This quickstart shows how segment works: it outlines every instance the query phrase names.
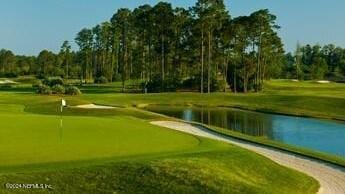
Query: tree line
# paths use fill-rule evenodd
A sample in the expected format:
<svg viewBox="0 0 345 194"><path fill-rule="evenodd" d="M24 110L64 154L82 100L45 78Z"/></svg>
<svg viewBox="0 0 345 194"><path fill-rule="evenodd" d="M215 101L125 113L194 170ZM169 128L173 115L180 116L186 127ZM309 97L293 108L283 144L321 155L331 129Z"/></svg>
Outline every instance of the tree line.
<svg viewBox="0 0 345 194"><path fill-rule="evenodd" d="M132 79L142 80L142 87L152 91L172 91L178 89L190 89L197 90L203 93L215 91L225 91L230 89L234 92L261 91L263 85L263 81L270 78L287 77L293 77L293 71L289 65L302 67L306 59L285 54L282 42L276 31L280 28L276 23L276 16L270 13L267 9L259 10L249 15L232 18L225 6L223 0L198 0L194 6L189 8L175 7L166 2L160 2L153 6L146 4L132 10L125 8L119 9L109 20L90 28L81 29L76 36L75 41L79 48L76 52L72 50L69 41L64 41L58 54L43 50L37 57L21 56L16 56L10 51L0 50L0 74L5 76L28 75L35 75L39 77L58 76L67 79L79 79L83 83L92 82L108 82L121 81L124 90L126 81ZM297 56L301 55L303 48L299 48ZM307 77L305 73L303 79ZM302 76L301 72L297 75Z"/></svg>
<svg viewBox="0 0 345 194"><path fill-rule="evenodd" d="M282 77L296 79L300 80L321 79L325 79L335 81L345 81L345 49L336 46L332 44L321 46L317 44L315 45L310 45L308 44L304 46L297 44L295 53L286 53L285 59L284 66L282 70Z"/></svg>

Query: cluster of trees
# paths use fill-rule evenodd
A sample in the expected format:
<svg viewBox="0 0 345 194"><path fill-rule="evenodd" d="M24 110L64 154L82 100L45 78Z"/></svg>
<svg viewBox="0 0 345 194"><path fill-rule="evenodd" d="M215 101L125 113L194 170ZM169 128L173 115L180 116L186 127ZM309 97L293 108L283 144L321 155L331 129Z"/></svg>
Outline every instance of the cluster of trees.
<svg viewBox="0 0 345 194"><path fill-rule="evenodd" d="M280 67L284 54L283 45L276 31L279 27L275 23L276 17L267 10L260 10L249 15L232 19L222 0L198 0L194 7L187 9L178 7L174 9L170 3L160 2L154 6L144 5L133 10L125 9L119 9L113 16L109 22L105 22L90 29L86 28L81 30L76 37L76 42L80 48L82 76L85 81L99 76L106 77L109 81L120 80L124 83L128 79L140 79L147 83L156 80L157 83L179 83L187 80L202 92L209 92L215 89L211 87L220 81L227 82L233 90L246 92L251 89L260 90L264 79L274 76L276 69Z"/></svg>
<svg viewBox="0 0 345 194"><path fill-rule="evenodd" d="M69 73L73 77L80 77L80 65L79 61L78 52L74 52L61 50L61 52L57 54L50 51L44 50L40 52L38 56L29 56L15 55L12 51L3 49L0 52L0 77L13 77L25 75L34 75L38 77L59 77L68 78ZM67 40L65 43L68 44ZM72 66L67 66L70 64Z"/></svg>
<svg viewBox="0 0 345 194"><path fill-rule="evenodd" d="M8 76L33 74L41 77L58 76L69 79L74 78L86 82L91 80L106 81L122 81L124 89L126 80L133 79L141 79L144 87L156 88L159 92L167 88L183 87L198 90L202 92L211 92L217 90L225 90L230 87L232 91L237 92L257 91L261 90L265 79L281 77L294 77L294 71L299 76L306 76L309 70L303 68L311 64L319 66L316 62L320 58L315 58L314 51L310 54L306 47L301 47L294 57L292 54L285 55L282 42L277 33L279 27L276 23L276 17L267 10L259 10L249 15L232 18L225 6L223 0L198 0L194 6L189 8L173 7L170 3L160 2L153 6L149 5L143 5L132 10L124 8L117 11L110 20L90 28L84 28L77 34L75 41L79 47L78 51L73 51L68 41L64 42L59 53L54 53L44 50L37 57L15 56L12 52L5 50L0 50L0 75ZM327 58L326 63L331 60L335 71L339 61ZM304 70L292 70L296 65L300 69ZM313 70L319 74L319 70ZM309 55L313 56L311 60Z"/></svg>
<svg viewBox="0 0 345 194"><path fill-rule="evenodd" d="M319 45L308 45L302 46L298 44L296 49L295 54L287 53L285 59L283 74L286 78L291 78L303 80L314 79L328 79L336 81L343 81L345 76L345 49L336 46L332 44L326 45L322 47Z"/></svg>

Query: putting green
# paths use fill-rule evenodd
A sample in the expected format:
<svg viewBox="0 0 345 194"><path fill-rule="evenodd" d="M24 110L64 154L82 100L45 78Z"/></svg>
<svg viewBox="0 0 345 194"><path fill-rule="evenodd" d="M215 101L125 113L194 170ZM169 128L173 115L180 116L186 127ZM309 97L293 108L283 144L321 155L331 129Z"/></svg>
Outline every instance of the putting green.
<svg viewBox="0 0 345 194"><path fill-rule="evenodd" d="M8 113L0 113L1 119L0 138L1 144L0 151L1 155L0 162L1 166L8 165L18 165L39 163L82 160L148 154L186 150L199 146L199 140L195 137L150 125L148 122L131 117L111 117L105 118L65 116L67 117L38 115L21 113L10 113L16 110L20 110L19 106L8 106L9 110L13 110ZM2 105L2 111L5 107Z"/></svg>

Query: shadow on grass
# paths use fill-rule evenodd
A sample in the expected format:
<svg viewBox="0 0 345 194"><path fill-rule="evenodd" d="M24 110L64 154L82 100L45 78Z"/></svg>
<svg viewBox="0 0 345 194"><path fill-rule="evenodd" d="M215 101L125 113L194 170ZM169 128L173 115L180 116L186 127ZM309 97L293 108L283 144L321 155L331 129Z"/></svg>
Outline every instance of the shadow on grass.
<svg viewBox="0 0 345 194"><path fill-rule="evenodd" d="M0 92L16 92L20 93L21 92L35 92L35 90L31 87L0 87Z"/></svg>
<svg viewBox="0 0 345 194"><path fill-rule="evenodd" d="M139 88L136 86L126 86L125 91L121 86L103 85L86 85L82 86L79 86L82 93L89 94L101 94L120 93L142 93L143 91Z"/></svg>

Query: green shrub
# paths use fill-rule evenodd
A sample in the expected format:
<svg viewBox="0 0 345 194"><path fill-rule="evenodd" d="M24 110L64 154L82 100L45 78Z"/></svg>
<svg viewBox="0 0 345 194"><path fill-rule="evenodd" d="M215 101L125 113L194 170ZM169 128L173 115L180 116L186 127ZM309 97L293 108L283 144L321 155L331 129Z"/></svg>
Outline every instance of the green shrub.
<svg viewBox="0 0 345 194"><path fill-rule="evenodd" d="M4 76L8 78L14 78L18 77L18 74L15 72L7 72L9 73L5 73Z"/></svg>
<svg viewBox="0 0 345 194"><path fill-rule="evenodd" d="M101 84L103 84L108 83L108 79L106 77L102 76L95 78L94 83Z"/></svg>
<svg viewBox="0 0 345 194"><path fill-rule="evenodd" d="M74 86L68 86L67 88L66 86L65 94L70 95L80 95L81 93L81 92L78 87Z"/></svg>
<svg viewBox="0 0 345 194"><path fill-rule="evenodd" d="M55 94L64 94L65 92L65 87L61 85L54 85L52 88L52 93Z"/></svg>
<svg viewBox="0 0 345 194"><path fill-rule="evenodd" d="M52 93L52 91L50 87L46 85L42 84L38 86L37 91L38 94L49 95L53 94Z"/></svg>
<svg viewBox="0 0 345 194"><path fill-rule="evenodd" d="M227 81L222 78L217 78L217 76L213 75L212 74L210 81L210 90L211 92L215 92L224 91L224 88L226 88L228 84ZM201 79L200 75L196 75L187 79L182 82L182 88L187 89L191 89L196 90L196 89L200 91L201 87ZM207 75L208 74L204 75L204 80L203 87L204 85L203 91L206 92L208 91L208 79Z"/></svg>
<svg viewBox="0 0 345 194"><path fill-rule="evenodd" d="M166 79L163 82L164 92L176 92L177 89L181 88L182 81L181 81L179 77L170 77Z"/></svg>
<svg viewBox="0 0 345 194"><path fill-rule="evenodd" d="M42 85L42 81L40 80L35 80L33 84L32 85L32 86L34 89L38 89L39 86Z"/></svg>
<svg viewBox="0 0 345 194"><path fill-rule="evenodd" d="M58 77L56 78L47 78L43 80L43 84L52 87L56 85L64 85L64 82L62 78Z"/></svg>
<svg viewBox="0 0 345 194"><path fill-rule="evenodd" d="M154 75L151 81L145 82L141 84L141 88L144 89L146 88L148 92L152 93L163 92L174 92L179 88L181 88L181 80L177 77L165 78L167 79L163 80L162 79L160 75Z"/></svg>
<svg viewBox="0 0 345 194"><path fill-rule="evenodd" d="M217 92L222 91L228 87L227 81L224 79L214 79L212 83L213 91Z"/></svg>
<svg viewBox="0 0 345 194"><path fill-rule="evenodd" d="M184 80L183 80L182 84L182 88L184 89L188 89L199 90L200 88L200 78L198 77L193 76L188 78Z"/></svg>
<svg viewBox="0 0 345 194"><path fill-rule="evenodd" d="M147 90L147 92L154 93L161 92L163 90L163 86L161 77L158 75L154 75L152 79L151 80L147 82L144 82L141 84L141 88L145 90L146 88Z"/></svg>

